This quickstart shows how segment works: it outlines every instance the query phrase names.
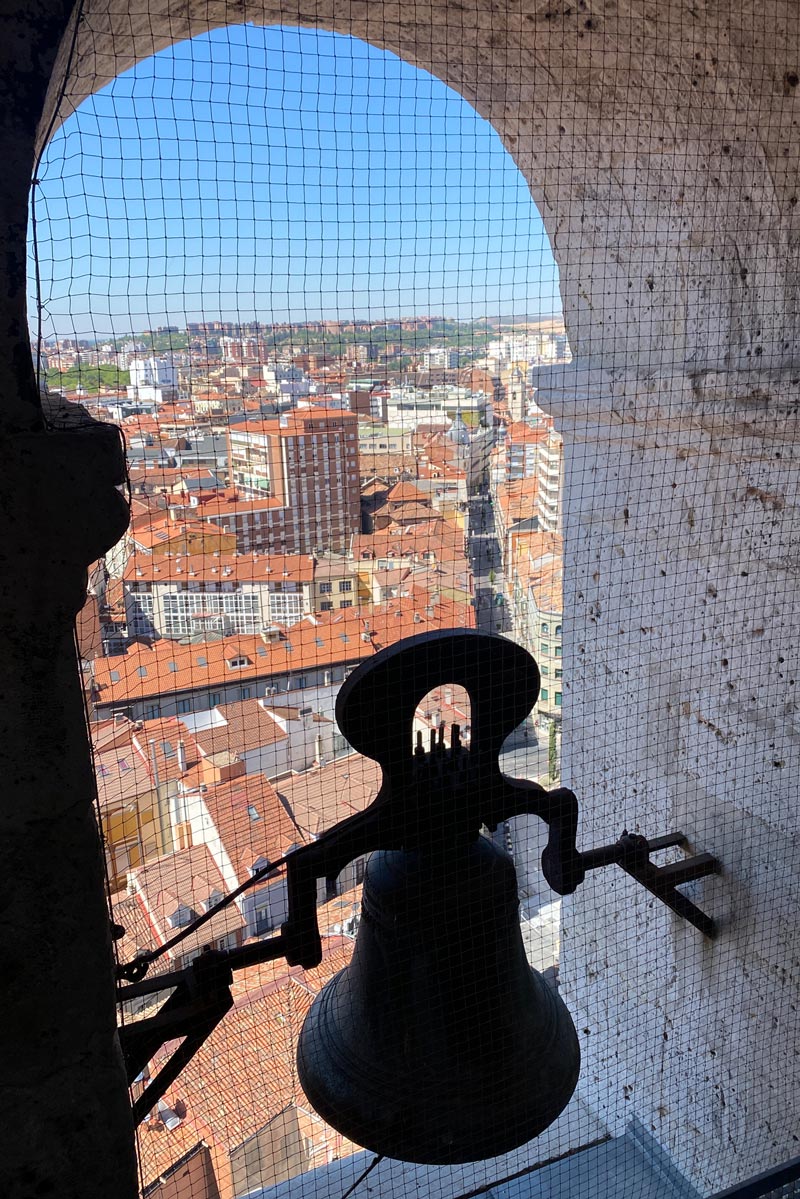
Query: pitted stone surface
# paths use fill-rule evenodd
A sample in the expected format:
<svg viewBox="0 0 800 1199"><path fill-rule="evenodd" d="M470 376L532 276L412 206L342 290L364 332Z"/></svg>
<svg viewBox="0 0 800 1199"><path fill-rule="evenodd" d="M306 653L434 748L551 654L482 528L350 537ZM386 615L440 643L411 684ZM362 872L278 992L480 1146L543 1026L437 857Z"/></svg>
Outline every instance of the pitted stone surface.
<svg viewBox="0 0 800 1199"><path fill-rule="evenodd" d="M564 909L561 984L583 1035L582 1093L618 1133L633 1110L702 1193L711 1193L796 1153L794 1101L800 1082L795 1025L800 989L800 933L797 920L800 832L796 781L800 772L798 512L800 381L790 373L743 379L740 373L638 380L577 369L543 373L538 403L556 413L568 460L565 494L565 719L562 776L583 800L582 844L604 843L623 826L651 835L680 828L696 851L713 852L723 862L724 874L684 889L720 923L720 939L710 944L624 877L593 879Z"/></svg>

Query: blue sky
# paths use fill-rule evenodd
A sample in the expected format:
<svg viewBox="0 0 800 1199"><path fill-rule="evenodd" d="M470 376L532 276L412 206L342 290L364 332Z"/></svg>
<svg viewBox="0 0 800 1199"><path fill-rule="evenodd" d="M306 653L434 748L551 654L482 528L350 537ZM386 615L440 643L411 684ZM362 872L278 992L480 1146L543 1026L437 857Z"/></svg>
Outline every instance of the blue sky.
<svg viewBox="0 0 800 1199"><path fill-rule="evenodd" d="M45 336L121 332L206 318L274 321L437 312L464 319L486 315L547 316L560 310L556 270L546 234L523 179L490 126L461 98L430 75L366 43L321 31L235 25L175 46L119 77L66 121L49 146L39 173L37 222Z"/></svg>

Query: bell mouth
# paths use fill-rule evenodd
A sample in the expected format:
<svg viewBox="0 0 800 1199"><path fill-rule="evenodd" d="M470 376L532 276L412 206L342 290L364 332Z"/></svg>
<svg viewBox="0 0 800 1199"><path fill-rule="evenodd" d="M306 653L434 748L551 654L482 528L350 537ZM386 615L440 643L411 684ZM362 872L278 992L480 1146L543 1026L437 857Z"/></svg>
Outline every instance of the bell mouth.
<svg viewBox="0 0 800 1199"><path fill-rule="evenodd" d="M424 1164L442 1165L479 1160L509 1152L537 1136L560 1115L574 1092L581 1064L578 1039L570 1014L555 990L527 961L520 931L515 873L509 855L481 836L462 851L461 868L442 873L432 859L418 852L382 851L369 858L364 885L362 915L352 962L317 995L301 1031L297 1054L299 1080L313 1107L332 1127L357 1144L388 1157Z"/></svg>
<svg viewBox="0 0 800 1199"><path fill-rule="evenodd" d="M573 1096L580 1070L580 1051L575 1028L566 1006L538 973L530 971L541 988L541 1001L537 1006L540 1030L548 1043L527 1070L510 1075L494 1067L489 1049L476 1065L455 1063L449 1079L427 1069L424 1063L375 1060L357 1051L340 1036L343 1011L347 1008L348 972L346 968L318 995L303 1025L297 1055L300 1084L314 1109L329 1124L356 1145L390 1158L426 1165L451 1165L482 1160L508 1153L538 1136L558 1118ZM369 1039L362 1046L369 1051Z"/></svg>

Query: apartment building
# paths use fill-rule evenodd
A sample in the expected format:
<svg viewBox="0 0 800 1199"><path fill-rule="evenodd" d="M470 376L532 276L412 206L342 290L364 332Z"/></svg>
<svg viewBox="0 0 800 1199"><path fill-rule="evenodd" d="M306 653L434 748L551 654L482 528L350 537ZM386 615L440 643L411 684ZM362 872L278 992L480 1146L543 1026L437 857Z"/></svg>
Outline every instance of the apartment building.
<svg viewBox="0 0 800 1199"><path fill-rule="evenodd" d="M545 532L534 532L515 541L509 573L509 580L516 636L534 657L540 670L541 688L534 710L535 722L539 728L547 727L551 721L560 721L563 695L562 624L563 545L561 535Z"/></svg>
<svg viewBox="0 0 800 1199"><path fill-rule="evenodd" d="M501 461L505 477L501 481L510 482L524 478L536 477L539 458L539 447L548 440L548 429L542 425L537 426L522 420L512 422L506 427L502 445L502 456Z"/></svg>
<svg viewBox="0 0 800 1199"><path fill-rule="evenodd" d="M281 501L268 495L258 499L246 499L234 489L227 488L209 493L191 494L182 509L175 504L175 497L171 497L170 514L184 513L188 517L215 526L235 538L235 548L241 552L260 551L283 551L282 539L285 526L285 512Z"/></svg>
<svg viewBox="0 0 800 1199"><path fill-rule="evenodd" d="M165 638L152 643L130 642L126 653L93 660L90 700L97 719L122 711L133 720L173 716L208 710L219 705L265 695L279 695L337 683L364 658L406 636L436 629L474 626L474 611L467 604L429 595L409 595L372 608L367 621L354 609L306 617L290 628L267 627L260 635L212 634L187 644Z"/></svg>
<svg viewBox="0 0 800 1199"><path fill-rule="evenodd" d="M279 517L276 513L272 532L276 543L288 553L308 553L318 549L346 553L351 538L360 528L358 440L358 418L350 412L323 408L295 409L279 418L252 420L231 426L228 433L228 446L230 481L244 498L261 499L272 497L280 501L283 509Z"/></svg>
<svg viewBox="0 0 800 1199"><path fill-rule="evenodd" d="M561 533L562 525L561 499L563 476L563 440L560 434L551 428L546 439L537 446L536 476L538 480L537 511L540 529L553 533Z"/></svg>
<svg viewBox="0 0 800 1199"><path fill-rule="evenodd" d="M242 554L236 552L153 557L140 554L130 556L123 578L127 623L131 634L178 638L211 632L255 635L272 624L291 626L313 610L314 559L303 555L265 556L257 552Z"/></svg>

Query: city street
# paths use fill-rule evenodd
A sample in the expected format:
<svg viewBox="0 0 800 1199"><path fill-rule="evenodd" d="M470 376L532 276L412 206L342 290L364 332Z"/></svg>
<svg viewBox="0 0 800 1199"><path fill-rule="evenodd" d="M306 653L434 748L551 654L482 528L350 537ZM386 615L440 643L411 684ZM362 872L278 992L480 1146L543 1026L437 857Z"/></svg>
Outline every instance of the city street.
<svg viewBox="0 0 800 1199"><path fill-rule="evenodd" d="M476 607L476 627L482 631L512 635L511 616L506 600L500 550L496 535L493 506L489 496L471 497L469 504L468 550L474 578ZM535 780L547 770L548 749L546 743L539 743L532 722L528 721L510 735L501 754L500 761L502 770L512 777ZM504 602L500 607L496 601L498 595Z"/></svg>
<svg viewBox="0 0 800 1199"><path fill-rule="evenodd" d="M510 619L503 589L503 576L500 550L496 537L493 508L490 496L471 497L469 504L468 551L472 568L475 588L476 626L483 631L501 633L510 631ZM498 596L502 601L502 606L496 602Z"/></svg>

